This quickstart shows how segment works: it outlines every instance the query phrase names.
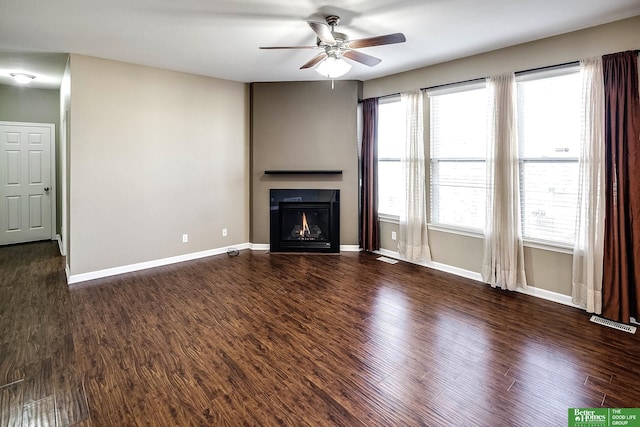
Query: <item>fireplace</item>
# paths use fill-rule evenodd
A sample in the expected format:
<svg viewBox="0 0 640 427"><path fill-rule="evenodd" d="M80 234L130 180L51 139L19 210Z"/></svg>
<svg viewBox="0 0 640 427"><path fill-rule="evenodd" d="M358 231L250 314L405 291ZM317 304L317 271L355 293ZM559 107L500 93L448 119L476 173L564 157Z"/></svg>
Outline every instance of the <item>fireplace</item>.
<svg viewBox="0 0 640 427"><path fill-rule="evenodd" d="M275 252L312 252L339 253L339 227L340 223L339 190L309 189L294 190L290 189L271 189L270 194L270 251Z"/></svg>

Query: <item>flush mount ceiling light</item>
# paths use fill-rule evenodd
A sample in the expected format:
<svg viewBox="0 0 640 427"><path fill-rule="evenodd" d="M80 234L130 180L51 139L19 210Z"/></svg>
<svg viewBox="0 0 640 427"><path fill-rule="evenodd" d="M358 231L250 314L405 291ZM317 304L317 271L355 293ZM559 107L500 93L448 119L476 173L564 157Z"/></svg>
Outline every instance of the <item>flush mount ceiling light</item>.
<svg viewBox="0 0 640 427"><path fill-rule="evenodd" d="M21 84L29 84L32 80L36 78L36 76L24 73L10 73L10 74L16 81L17 82Z"/></svg>

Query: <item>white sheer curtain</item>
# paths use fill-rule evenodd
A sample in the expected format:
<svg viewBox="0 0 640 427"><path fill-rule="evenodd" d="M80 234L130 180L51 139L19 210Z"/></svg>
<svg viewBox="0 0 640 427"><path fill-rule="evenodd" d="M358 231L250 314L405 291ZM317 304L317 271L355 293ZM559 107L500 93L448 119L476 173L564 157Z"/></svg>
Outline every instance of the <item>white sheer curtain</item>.
<svg viewBox="0 0 640 427"><path fill-rule="evenodd" d="M431 257L427 233L425 161L423 130L423 98L422 91L416 90L401 94L401 102L405 105L406 117L406 136L405 153L402 159L402 167L404 175L405 204L400 215L399 242L399 253L411 261L430 261Z"/></svg>
<svg viewBox="0 0 640 427"><path fill-rule="evenodd" d="M490 119L490 135L487 153L487 198L484 237L484 254L481 274L484 281L494 287L511 290L515 290L517 286L526 287L526 279L524 269L523 246L520 217L519 184L515 84L515 77L513 73L487 78L490 101L489 115Z"/></svg>
<svg viewBox="0 0 640 427"><path fill-rule="evenodd" d="M573 257L572 288L572 302L591 313L601 314L602 308L602 286L604 239L605 196L604 191L605 156L604 151L604 86L602 58L592 58L581 61L583 114L581 142L581 151L579 159L579 167L578 208L576 224L576 236Z"/></svg>

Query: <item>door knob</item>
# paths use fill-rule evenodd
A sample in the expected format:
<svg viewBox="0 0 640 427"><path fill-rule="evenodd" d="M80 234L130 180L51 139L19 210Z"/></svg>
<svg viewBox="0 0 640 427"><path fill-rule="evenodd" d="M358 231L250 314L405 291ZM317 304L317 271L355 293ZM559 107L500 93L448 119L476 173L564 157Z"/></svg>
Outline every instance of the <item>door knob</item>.
<svg viewBox="0 0 640 427"><path fill-rule="evenodd" d="M44 190L46 192L50 191L49 190L49 187L45 187Z"/></svg>

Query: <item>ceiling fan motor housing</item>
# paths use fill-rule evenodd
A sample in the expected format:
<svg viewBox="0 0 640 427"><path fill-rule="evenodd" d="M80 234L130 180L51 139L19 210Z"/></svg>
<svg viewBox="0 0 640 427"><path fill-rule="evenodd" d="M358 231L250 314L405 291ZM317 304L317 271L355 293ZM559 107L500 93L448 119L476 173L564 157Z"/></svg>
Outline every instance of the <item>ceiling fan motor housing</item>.
<svg viewBox="0 0 640 427"><path fill-rule="evenodd" d="M355 61L370 67L374 66L382 61L378 58L358 51L356 49L390 44L401 43L407 41L403 33L397 33L359 39L350 41L347 35L343 33L334 31L341 19L336 15L330 15L325 18L326 24L315 21L306 21L317 36L316 41L316 46L294 46L272 47L262 47L262 49L305 49L315 47L323 51L319 53L300 67L302 69L307 69L321 63L324 64L328 59L335 60L341 60L343 57L350 60Z"/></svg>
<svg viewBox="0 0 640 427"><path fill-rule="evenodd" d="M325 18L328 25L332 27L337 26L340 21L340 17L335 15L330 15Z"/></svg>
<svg viewBox="0 0 640 427"><path fill-rule="evenodd" d="M349 40L347 35L343 33L337 32L333 32L331 33L336 42L336 43L332 45L345 45L347 44ZM324 42L318 38L316 40L317 46L322 47L329 46L331 45L325 42Z"/></svg>

